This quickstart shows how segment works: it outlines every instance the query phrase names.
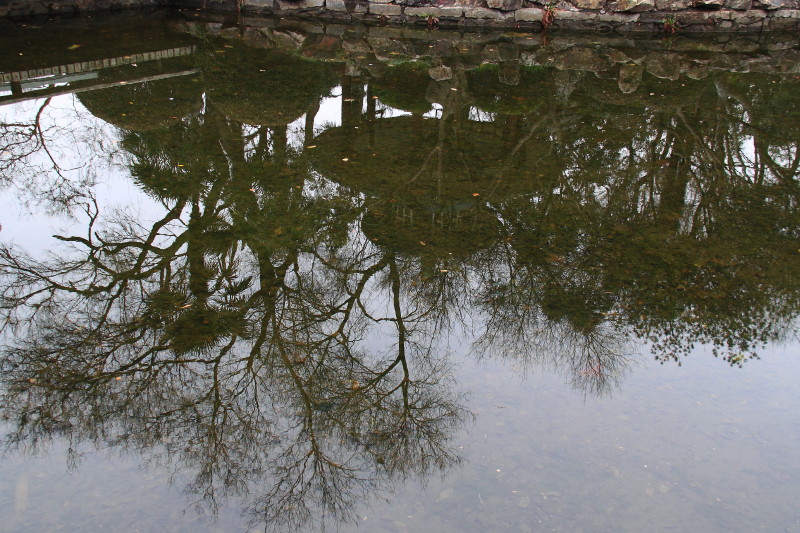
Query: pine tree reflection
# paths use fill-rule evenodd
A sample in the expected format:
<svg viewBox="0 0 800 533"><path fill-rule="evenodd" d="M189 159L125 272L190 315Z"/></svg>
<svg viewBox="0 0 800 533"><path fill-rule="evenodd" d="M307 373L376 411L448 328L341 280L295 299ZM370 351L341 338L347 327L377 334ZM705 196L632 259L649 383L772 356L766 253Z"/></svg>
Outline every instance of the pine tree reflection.
<svg viewBox="0 0 800 533"><path fill-rule="evenodd" d="M10 247L2 249L3 306L16 342L3 349L4 413L15 424L8 441L25 449L61 437L75 444L86 441L134 450L196 475L189 490L199 496L199 504L215 506L231 496L244 497L251 520L279 531L295 529L317 515L337 521L352 517L356 504L410 476L422 477L445 470L460 460L450 440L468 415L452 383L446 359L416 329L417 316L404 310L396 259L352 238L350 225L359 212L352 199L333 192L308 193L316 182L303 158L275 138L281 124L252 130L216 111L210 98L208 113L171 127L124 134L123 145L131 155L132 174L142 187L165 204L166 215L149 227L123 214L102 221L97 205L90 206L86 235L60 238L71 246L71 253L38 260ZM371 339L379 328L384 343Z"/></svg>

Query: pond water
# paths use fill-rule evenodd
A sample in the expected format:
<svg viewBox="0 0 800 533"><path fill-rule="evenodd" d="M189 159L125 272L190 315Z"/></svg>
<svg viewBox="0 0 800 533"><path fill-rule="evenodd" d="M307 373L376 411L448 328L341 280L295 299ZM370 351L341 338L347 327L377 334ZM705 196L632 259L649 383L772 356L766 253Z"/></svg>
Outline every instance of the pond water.
<svg viewBox="0 0 800 533"><path fill-rule="evenodd" d="M0 467L0 531L345 531L394 532L800 531L800 410L797 317L800 307L800 51L796 35L647 38L604 34L461 33L410 28L326 26L307 21L207 18L187 12L4 23L0 64L0 381L3 457Z"/></svg>

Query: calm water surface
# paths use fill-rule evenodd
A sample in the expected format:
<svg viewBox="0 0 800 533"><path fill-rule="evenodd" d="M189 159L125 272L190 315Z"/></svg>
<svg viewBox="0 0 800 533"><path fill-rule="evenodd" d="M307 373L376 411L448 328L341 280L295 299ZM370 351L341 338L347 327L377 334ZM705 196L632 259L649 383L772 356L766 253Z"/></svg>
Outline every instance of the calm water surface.
<svg viewBox="0 0 800 533"><path fill-rule="evenodd" d="M0 64L0 381L3 457L0 467L0 531L358 531L393 532L800 531L800 411L797 318L800 301L800 54L796 36L645 39L611 35L453 33L406 28L324 26L299 21L204 19L185 13L139 13L121 18L5 23Z"/></svg>

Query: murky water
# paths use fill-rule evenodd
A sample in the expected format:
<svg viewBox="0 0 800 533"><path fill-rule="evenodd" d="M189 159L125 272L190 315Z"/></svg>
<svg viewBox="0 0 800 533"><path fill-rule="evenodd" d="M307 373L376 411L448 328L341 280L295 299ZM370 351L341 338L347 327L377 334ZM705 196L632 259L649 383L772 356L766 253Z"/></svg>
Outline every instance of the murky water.
<svg viewBox="0 0 800 533"><path fill-rule="evenodd" d="M0 357L4 456L0 469L0 531L290 531L461 532L592 531L800 531L800 411L797 318L800 301L800 53L796 36L645 39L611 35L453 33L402 28L322 26L300 21L203 19L192 13L155 13L104 19L5 23L0 64L0 241L0 309L4 327Z"/></svg>

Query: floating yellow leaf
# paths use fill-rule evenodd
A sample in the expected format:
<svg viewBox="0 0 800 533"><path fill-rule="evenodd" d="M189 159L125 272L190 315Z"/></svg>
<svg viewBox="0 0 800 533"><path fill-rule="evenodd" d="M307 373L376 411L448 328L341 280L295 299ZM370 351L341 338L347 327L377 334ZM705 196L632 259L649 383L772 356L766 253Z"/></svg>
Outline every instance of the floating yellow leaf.
<svg viewBox="0 0 800 533"><path fill-rule="evenodd" d="M68 50L74 50L81 47L81 45L79 44L74 44L70 46L69 45Z"/></svg>

